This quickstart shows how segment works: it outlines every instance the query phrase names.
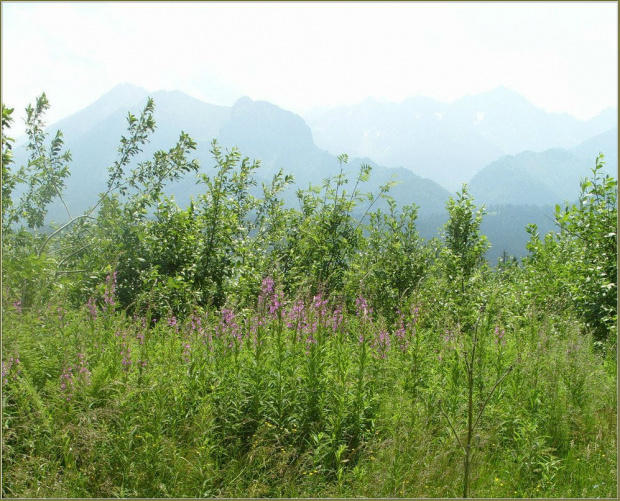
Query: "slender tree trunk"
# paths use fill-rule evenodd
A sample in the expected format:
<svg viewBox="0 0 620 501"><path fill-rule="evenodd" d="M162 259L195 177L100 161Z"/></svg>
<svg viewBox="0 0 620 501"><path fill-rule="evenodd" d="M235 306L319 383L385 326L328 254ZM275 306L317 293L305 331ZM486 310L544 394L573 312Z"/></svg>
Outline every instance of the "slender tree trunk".
<svg viewBox="0 0 620 501"><path fill-rule="evenodd" d="M468 375L468 425L467 440L465 446L464 482L463 483L463 498L467 498L468 496L471 457L471 445L473 437L473 386L474 380L471 371ZM473 359L472 361L472 372L473 370Z"/></svg>

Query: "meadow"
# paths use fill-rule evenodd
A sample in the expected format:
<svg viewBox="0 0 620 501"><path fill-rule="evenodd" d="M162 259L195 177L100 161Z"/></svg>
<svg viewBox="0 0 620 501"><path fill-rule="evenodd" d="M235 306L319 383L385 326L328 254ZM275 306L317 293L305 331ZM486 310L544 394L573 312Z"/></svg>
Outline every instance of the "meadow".
<svg viewBox="0 0 620 501"><path fill-rule="evenodd" d="M205 193L185 209L161 193L165 183L199 166L185 160L193 141L183 133L176 147L130 169L130 162L154 127L151 102L140 117L131 116L105 191L94 208L59 227L43 228L47 203L61 193L68 159L57 136L46 150L41 117L47 103L42 99L28 113L33 157L28 169L12 172L10 140L3 136L2 431L2 496L7 497L528 497L617 497L617 182L601 173L602 155L590 178L583 180L580 201L555 209L558 231L542 236L530 226L529 256L521 262L506 256L493 266L483 258L488 246L480 230L485 208L476 206L465 186L445 207L450 217L437 238L425 242L416 234L416 206L396 207L389 197L389 185L373 196L360 191L371 169L363 167L349 192L345 156L340 157L340 172L321 186L298 191L300 209L286 208L279 197L289 178L279 174L258 195L251 174L260 165L213 144L214 172L199 174ZM12 201L11 191L22 182L26 195ZM10 112L3 107L3 133L10 124ZM372 205L386 200L387 210Z"/></svg>

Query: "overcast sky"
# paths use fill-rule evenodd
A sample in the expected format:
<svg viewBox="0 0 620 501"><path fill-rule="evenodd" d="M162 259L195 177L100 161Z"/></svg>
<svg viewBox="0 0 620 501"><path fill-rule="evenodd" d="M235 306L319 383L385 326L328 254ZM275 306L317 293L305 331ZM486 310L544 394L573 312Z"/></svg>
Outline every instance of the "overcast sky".
<svg viewBox="0 0 620 501"><path fill-rule="evenodd" d="M549 111L565 112L586 120L608 107L618 105L618 2L480 2L394 2L359 3L353 2L267 2L114 3L2 2L2 102L15 109L20 123L24 107L44 90L51 104L48 120L53 122L83 108L119 83L128 82L152 91L178 89L211 103L229 105L245 94L255 100L267 100L283 108L302 114L313 107L356 103L370 96L395 103L420 94L448 103L466 94L477 94L502 85L519 92L536 105Z"/></svg>

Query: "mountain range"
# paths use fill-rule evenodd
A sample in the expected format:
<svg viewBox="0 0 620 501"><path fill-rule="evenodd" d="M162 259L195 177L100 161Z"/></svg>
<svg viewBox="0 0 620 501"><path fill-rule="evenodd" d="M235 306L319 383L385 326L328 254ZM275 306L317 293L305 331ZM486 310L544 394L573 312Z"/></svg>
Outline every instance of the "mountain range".
<svg viewBox="0 0 620 501"><path fill-rule="evenodd" d="M504 87L499 87L491 91L475 96L466 96L449 104L422 97L411 98L399 103L381 103L374 99L368 99L360 104L326 110L309 114L307 119L317 145L332 153L346 151L355 156L366 156L387 167L402 166L433 180L452 191L457 189L488 164L506 155L515 155L524 151L538 152L557 147L571 148L617 126L617 108L608 108L592 120L582 121L566 114L549 113L534 106L519 94Z"/></svg>
<svg viewBox="0 0 620 501"><path fill-rule="evenodd" d="M273 104L242 97L230 107L209 104L177 91L159 91L151 93L130 84L121 84L88 107L48 127L48 132L63 131L67 147L72 153L71 176L67 181L66 200L75 215L92 205L105 185L108 167L115 161L120 137L125 133L127 111L138 115L150 95L154 100L157 128L140 159L146 159L156 150L170 148L183 130L197 142L196 156L206 172L214 162L209 151L214 138L225 148L239 147L242 154L262 161L256 178L267 182L280 168L294 175L297 187L320 184L324 178L337 174L340 168L336 155L347 153L352 159L346 167L351 177L363 161L374 168L367 189L377 193L381 184L395 177L401 182L390 191L399 205L413 203L420 206L418 229L425 238L437 236L437 229L446 219L445 204L451 193L467 181L476 201L493 207L485 221L488 236L493 235L490 258L494 259L504 251L523 256L527 235L523 229L527 223L538 223L541 229L550 228L553 204L577 198L580 178L588 174L599 151L605 151L608 172L617 173L617 111L609 110L586 122L564 115L547 113L536 108L515 92L502 88L477 96L463 98L450 105L419 97L396 104L367 100L355 106L315 112L304 119ZM180 205L185 205L200 188L192 174L168 189ZM50 219L61 223L66 217L59 203L50 209ZM16 164L21 165L27 161L23 146L15 148ZM290 188L284 197L289 205L295 202L295 188Z"/></svg>

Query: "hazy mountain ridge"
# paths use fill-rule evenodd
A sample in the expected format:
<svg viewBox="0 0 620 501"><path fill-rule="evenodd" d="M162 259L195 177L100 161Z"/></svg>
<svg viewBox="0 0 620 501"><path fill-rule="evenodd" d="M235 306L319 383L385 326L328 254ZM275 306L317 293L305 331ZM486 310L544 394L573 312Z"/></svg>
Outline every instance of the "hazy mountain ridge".
<svg viewBox="0 0 620 501"><path fill-rule="evenodd" d="M471 179L469 186L471 192L479 203L492 204L521 204L544 205L575 201L580 193L580 180L591 175L597 155L602 152L605 156L604 173L617 177L617 127L594 137L569 150L561 148L554 148L541 152L526 151L513 156L505 156L486 166Z"/></svg>
<svg viewBox="0 0 620 501"><path fill-rule="evenodd" d="M192 156L198 159L207 173L214 162L210 152L211 142L215 137L222 147L229 149L236 145L244 156L260 160L261 167L256 174L258 181L268 182L278 170L293 174L298 187L321 184L324 178L337 174L340 168L336 157L316 147L310 130L301 117L267 102L253 101L247 97L241 98L230 108L208 104L177 91L160 91L150 94L155 102L156 130L137 161L148 159L157 149L167 149L173 146L181 131L187 132L197 143L197 149ZM149 94L143 89L129 85L123 85L115 88L90 106L47 128L51 134L60 128L64 133L66 148L72 151L71 175L67 182L66 199L73 212L78 213L94 203L99 192L103 191L107 177L107 169L116 159L120 137L126 134L126 119L128 112L139 116ZM441 211L450 193L435 183L404 170L387 169L367 160L374 168L371 182L364 188L378 193L379 185L399 172L402 181L393 193L400 204L415 203L422 206L421 212ZM200 193L194 175L189 175L173 186L168 187L167 194L173 194L181 205L188 203L191 196ZM68 217L59 202L50 209L50 219L59 222ZM346 169L352 179L362 161L352 158ZM16 164L21 165L27 161L23 147L16 149ZM289 189L286 198L290 204L295 198L294 189ZM129 106L127 95L137 99ZM119 106L114 107L113 102L117 97Z"/></svg>
<svg viewBox="0 0 620 501"><path fill-rule="evenodd" d="M588 121L582 121L566 114L549 113L537 108L519 94L504 87L475 96L466 96L450 104L442 103L426 98L408 99L399 104L367 100L357 105L337 108L309 114L307 119L317 146L332 152L343 149L354 155L365 155L388 167L403 166L452 190L456 189L488 164L506 155L514 155L526 150L539 151L557 147L569 148L617 126L617 110L609 109Z"/></svg>

